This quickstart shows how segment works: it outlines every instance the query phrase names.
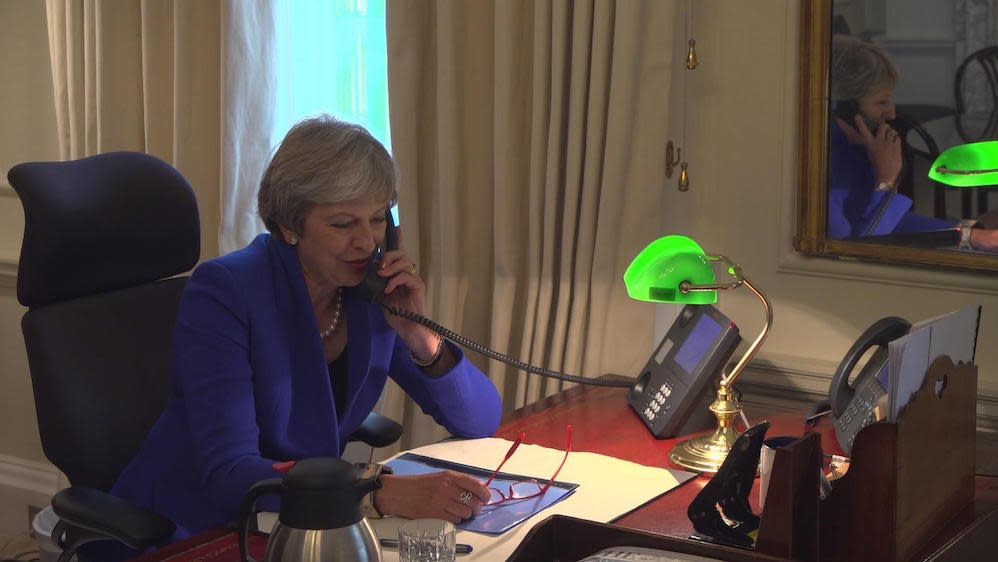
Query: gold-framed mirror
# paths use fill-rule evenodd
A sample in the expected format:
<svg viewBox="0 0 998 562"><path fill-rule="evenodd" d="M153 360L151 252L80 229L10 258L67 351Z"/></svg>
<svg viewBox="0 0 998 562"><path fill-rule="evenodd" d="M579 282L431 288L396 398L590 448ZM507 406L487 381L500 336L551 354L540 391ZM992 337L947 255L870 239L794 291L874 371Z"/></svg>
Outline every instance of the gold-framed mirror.
<svg viewBox="0 0 998 562"><path fill-rule="evenodd" d="M844 259L854 259L937 268L989 271L998 271L998 255L971 250L961 250L949 240L908 239L894 235L833 238L829 236L829 207L830 127L838 127L832 116L830 87L833 79L829 74L833 32L856 36L867 42L880 45L891 55L902 59L895 97L899 115L903 109L936 109L935 124L923 123L921 128L936 132L941 142L932 142L941 150L961 142L962 138L978 136L993 140L985 127L957 136L956 90L953 83L960 67L961 51L977 52L967 39L959 49L955 38L946 39L944 30L933 39L904 37L919 25L912 23L913 13L936 19L949 19L940 23L953 28L953 18L939 18L940 10L956 10L959 3L948 0L918 0L923 6L912 6L908 0L801 0L801 26L799 104L799 161L796 232L793 243L795 250L802 254ZM946 188L929 180L926 173L931 161L911 163L907 154L903 166L913 179L911 210L954 222L962 218L958 213L967 211L966 200L981 200L983 209L998 207L998 191L985 190L983 195L961 193L957 188ZM927 60L934 56L949 64L938 78L911 65L915 54ZM904 11L906 31L897 31L891 38L890 17ZM990 104L990 114L998 116L998 95L988 90L982 94L985 105ZM912 146L927 152L928 145L924 138L905 139ZM933 99L914 99L935 86L935 91L926 93ZM918 199L918 194L927 191L932 195ZM943 202L945 215L939 212L939 201ZM998 38L998 29L988 31Z"/></svg>

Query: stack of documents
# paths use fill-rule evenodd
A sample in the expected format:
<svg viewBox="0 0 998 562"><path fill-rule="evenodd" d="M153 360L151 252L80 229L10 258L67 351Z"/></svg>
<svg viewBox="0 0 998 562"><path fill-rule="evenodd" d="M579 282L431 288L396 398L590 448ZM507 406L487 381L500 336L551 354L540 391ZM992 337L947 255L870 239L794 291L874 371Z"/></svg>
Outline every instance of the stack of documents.
<svg viewBox="0 0 998 562"><path fill-rule="evenodd" d="M932 362L941 355L948 355L955 365L961 362L970 364L974 362L979 321L981 309L980 305L970 305L960 310L913 325L909 334L889 343L888 380L888 421L895 422L914 394L920 389L927 371Z"/></svg>

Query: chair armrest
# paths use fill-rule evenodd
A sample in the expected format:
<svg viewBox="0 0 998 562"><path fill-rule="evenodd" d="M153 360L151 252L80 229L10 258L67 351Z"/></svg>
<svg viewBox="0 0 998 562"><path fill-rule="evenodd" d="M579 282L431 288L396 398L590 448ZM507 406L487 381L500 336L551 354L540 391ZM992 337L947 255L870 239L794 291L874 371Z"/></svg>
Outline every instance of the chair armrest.
<svg viewBox="0 0 998 562"><path fill-rule="evenodd" d="M83 544L97 540L114 539L133 549L142 550L161 543L175 533L175 524L165 517L148 509L138 506L99 490L85 487L71 487L59 491L52 499L53 511L61 519L52 536L57 542L61 535L61 528L66 530L68 544L63 546L64 551L74 552Z"/></svg>
<svg viewBox="0 0 998 562"><path fill-rule="evenodd" d="M394 420L371 411L360 427L355 430L349 437L348 441L360 441L372 447L377 448L388 446L397 441L400 437L403 431L402 426Z"/></svg>

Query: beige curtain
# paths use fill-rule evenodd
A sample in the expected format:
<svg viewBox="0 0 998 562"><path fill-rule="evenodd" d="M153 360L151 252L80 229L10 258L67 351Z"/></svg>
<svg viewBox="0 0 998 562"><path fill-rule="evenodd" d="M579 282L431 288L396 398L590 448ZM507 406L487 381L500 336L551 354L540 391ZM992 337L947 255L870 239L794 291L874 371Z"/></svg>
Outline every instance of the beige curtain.
<svg viewBox="0 0 998 562"><path fill-rule="evenodd" d="M539 366L590 377L610 372L635 376L652 350L654 306L628 299L621 276L635 253L663 232L664 153L670 74L684 53L672 54L677 9L673 1L551 0L389 2L387 16L389 87L393 151L401 172L400 209L403 240L428 284L430 316L471 339ZM467 352L493 378L508 411L564 388L566 383L531 375ZM441 438L442 430L420 413L396 386L387 390L381 411L406 423L405 448Z"/></svg>
<svg viewBox="0 0 998 562"><path fill-rule="evenodd" d="M226 0L46 0L48 30L61 158L72 159L115 150L145 151L172 163L188 179L197 194L202 224L202 260L219 254L220 208L232 209L239 182L256 181L269 154L267 134L271 110L263 93L269 90L263 82L272 51L272 34L267 3ZM228 216L227 224L239 224Z"/></svg>

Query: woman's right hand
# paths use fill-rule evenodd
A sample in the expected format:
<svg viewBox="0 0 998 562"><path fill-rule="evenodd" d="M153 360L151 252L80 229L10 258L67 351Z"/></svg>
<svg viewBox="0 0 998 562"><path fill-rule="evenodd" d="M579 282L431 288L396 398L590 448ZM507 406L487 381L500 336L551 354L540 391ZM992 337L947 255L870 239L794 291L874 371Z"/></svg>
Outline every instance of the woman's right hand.
<svg viewBox="0 0 998 562"><path fill-rule="evenodd" d="M863 145L873 166L877 183L888 183L895 186L903 164L901 140L897 131L885 123L880 126L875 135L870 131L862 117L857 114L854 119L855 123L851 126L840 118L836 117L839 126L850 143Z"/></svg>
<svg viewBox="0 0 998 562"><path fill-rule="evenodd" d="M466 474L447 470L439 472L410 476L382 474L381 479L383 487L374 493L374 504L379 512L409 518L427 518L442 519L455 524L479 514L483 505L489 501L490 492L478 479ZM462 495L468 500L462 502Z"/></svg>

